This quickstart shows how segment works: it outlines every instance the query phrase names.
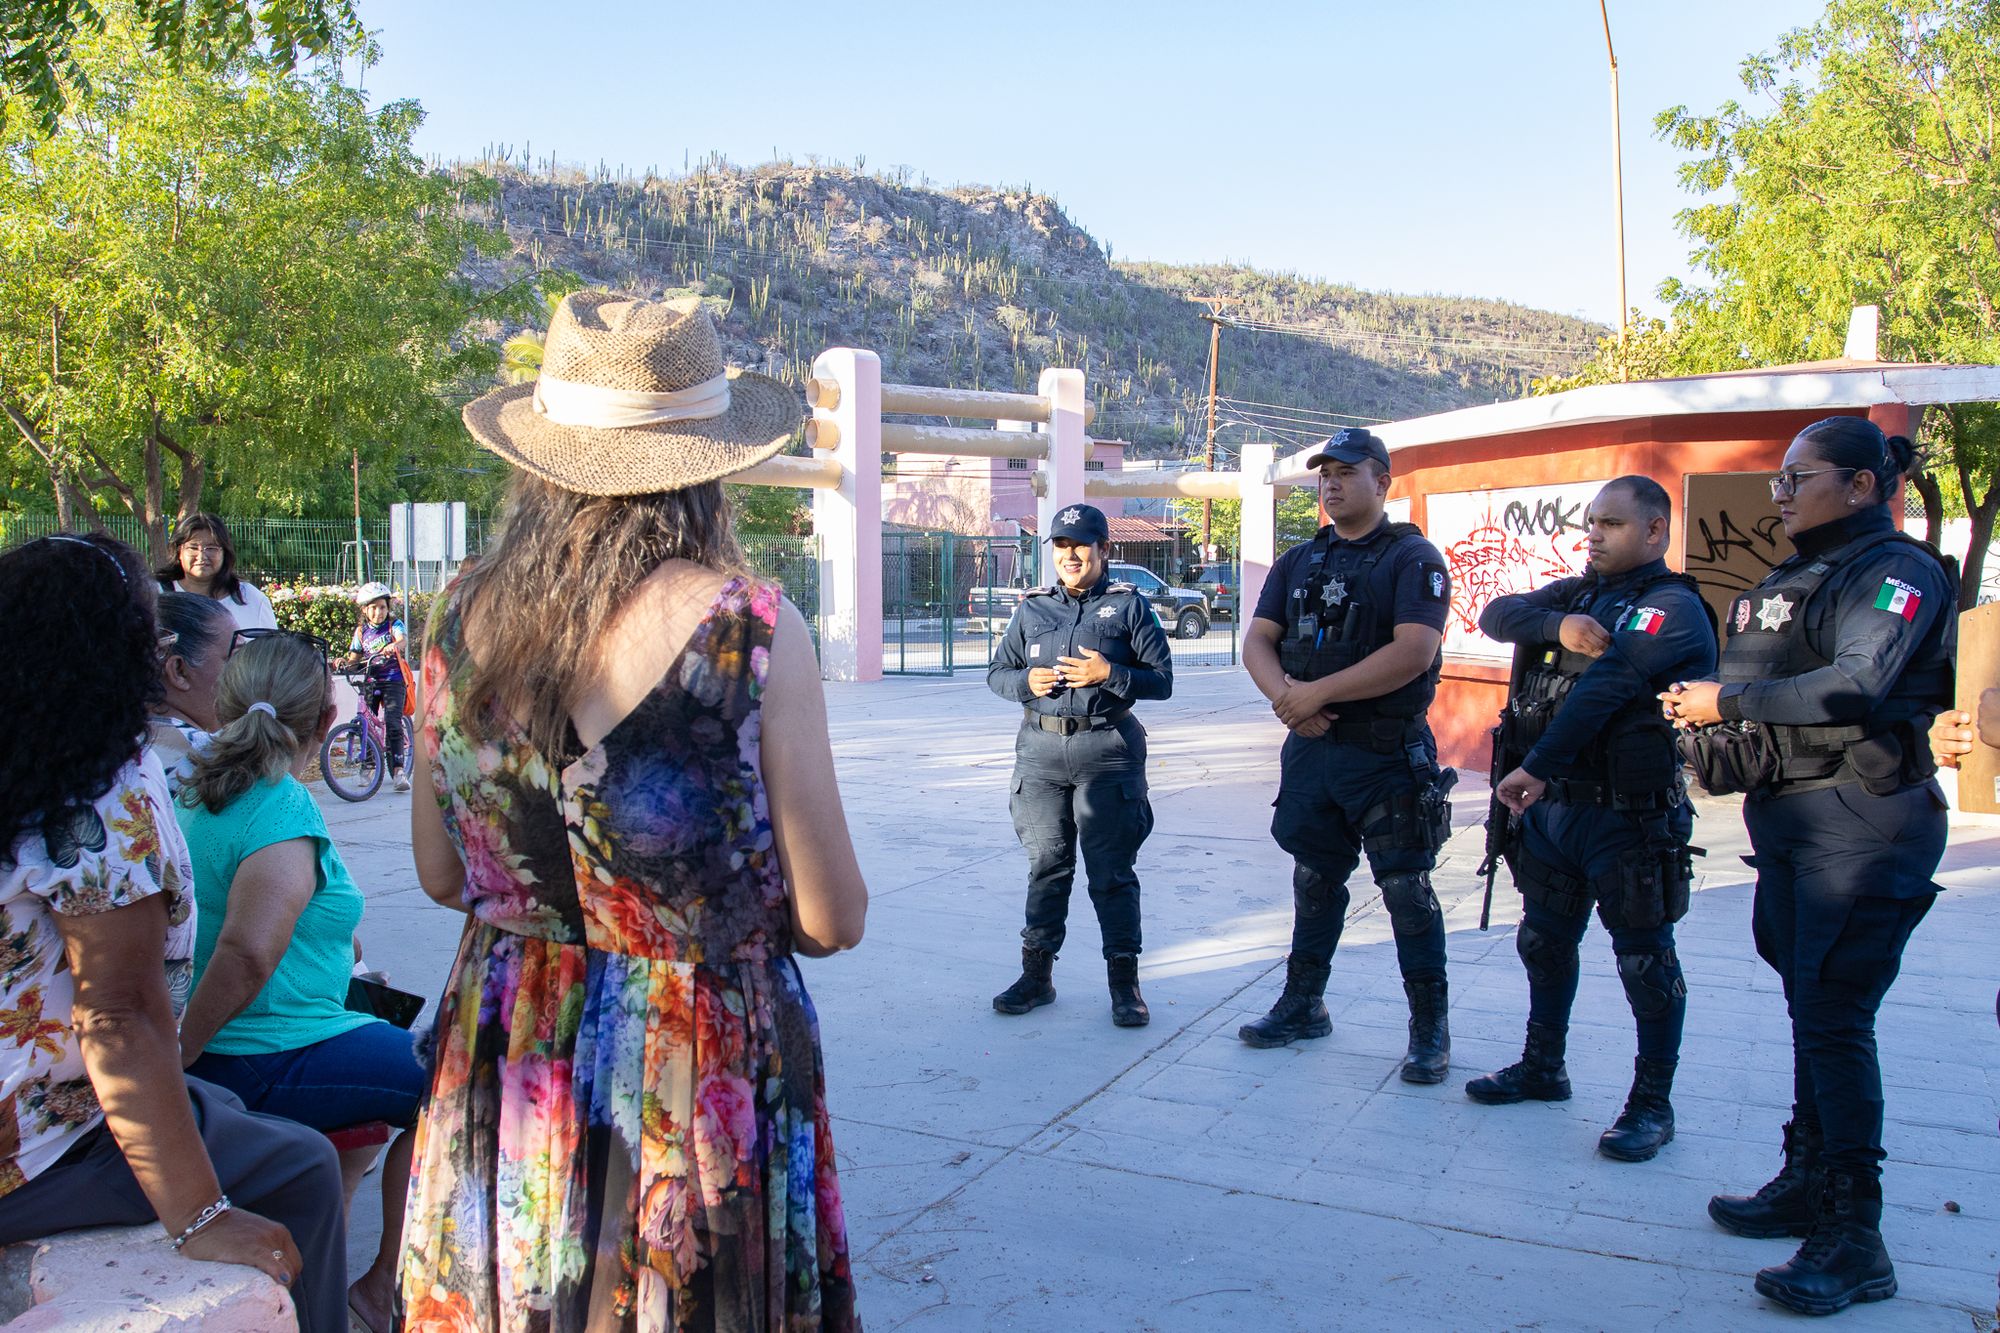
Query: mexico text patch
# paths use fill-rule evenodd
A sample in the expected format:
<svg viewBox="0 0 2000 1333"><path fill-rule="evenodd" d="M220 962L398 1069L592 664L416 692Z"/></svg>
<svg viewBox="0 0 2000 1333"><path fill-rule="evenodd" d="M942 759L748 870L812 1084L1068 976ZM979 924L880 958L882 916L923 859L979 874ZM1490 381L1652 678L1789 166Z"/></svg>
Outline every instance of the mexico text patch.
<svg viewBox="0 0 2000 1333"><path fill-rule="evenodd" d="M1898 615L1906 621L1913 621L1922 600L1921 591L1912 585L1889 576L1884 581L1874 604L1875 608L1891 612Z"/></svg>

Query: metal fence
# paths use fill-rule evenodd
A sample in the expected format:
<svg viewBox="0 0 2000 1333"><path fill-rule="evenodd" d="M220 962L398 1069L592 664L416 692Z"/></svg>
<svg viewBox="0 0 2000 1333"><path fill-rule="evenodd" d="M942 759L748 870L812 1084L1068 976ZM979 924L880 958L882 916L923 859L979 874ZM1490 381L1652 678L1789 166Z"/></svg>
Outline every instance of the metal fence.
<svg viewBox="0 0 2000 1333"><path fill-rule="evenodd" d="M820 544L816 533L799 536L744 536L739 538L746 560L753 572L763 578L777 582L804 617L816 648L820 637L820 581Z"/></svg>

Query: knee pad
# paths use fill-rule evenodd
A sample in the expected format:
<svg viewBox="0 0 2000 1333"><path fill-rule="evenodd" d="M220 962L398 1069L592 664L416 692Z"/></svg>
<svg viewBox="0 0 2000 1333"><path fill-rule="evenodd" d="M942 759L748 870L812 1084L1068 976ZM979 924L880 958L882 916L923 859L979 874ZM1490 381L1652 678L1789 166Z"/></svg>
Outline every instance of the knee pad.
<svg viewBox="0 0 2000 1333"><path fill-rule="evenodd" d="M1430 883L1428 871L1409 871L1384 875L1377 881L1393 927L1398 934L1417 934L1428 930L1440 914L1440 907Z"/></svg>
<svg viewBox="0 0 2000 1333"><path fill-rule="evenodd" d="M1524 920L1517 930L1516 947L1531 983L1537 985L1553 985L1565 983L1576 974L1578 966L1578 945L1567 940L1546 935Z"/></svg>
<svg viewBox="0 0 2000 1333"><path fill-rule="evenodd" d="M1295 909L1301 917L1309 918L1331 913L1343 916L1350 900L1350 895L1343 880L1338 880L1295 862L1294 873L1294 887Z"/></svg>
<svg viewBox="0 0 2000 1333"><path fill-rule="evenodd" d="M1686 993L1684 979L1675 950L1669 949L1658 953L1619 954L1617 958L1617 969L1634 1016L1641 1020L1659 1018L1669 1013L1676 1004L1684 1000Z"/></svg>

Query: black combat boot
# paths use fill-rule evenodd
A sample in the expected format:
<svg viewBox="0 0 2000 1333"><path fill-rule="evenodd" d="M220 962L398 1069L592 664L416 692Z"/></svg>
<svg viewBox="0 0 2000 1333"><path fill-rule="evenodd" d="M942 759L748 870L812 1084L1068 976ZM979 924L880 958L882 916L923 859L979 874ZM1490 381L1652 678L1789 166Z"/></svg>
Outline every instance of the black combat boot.
<svg viewBox="0 0 2000 1333"><path fill-rule="evenodd" d="M1795 1120L1783 1126L1784 1167L1752 1196L1713 1196L1709 1202L1708 1213L1717 1224L1737 1235L1750 1238L1805 1237L1811 1232L1821 1188L1820 1155L1823 1143L1822 1131L1816 1122Z"/></svg>
<svg viewBox="0 0 2000 1333"><path fill-rule="evenodd" d="M1634 1162L1650 1160L1675 1135L1674 1111L1669 1101L1677 1060L1635 1059L1635 1078L1623 1110L1612 1126L1601 1135L1598 1146L1599 1153L1617 1160Z"/></svg>
<svg viewBox="0 0 2000 1333"><path fill-rule="evenodd" d="M1025 1014L1034 1008L1052 1003L1057 996L1051 982L1052 965L1057 955L1031 945L1024 945L1022 952L1022 974L1016 981L992 1000L993 1009L1006 1014Z"/></svg>
<svg viewBox="0 0 2000 1333"><path fill-rule="evenodd" d="M1830 1315L1853 1303L1886 1300L1897 1292L1897 1280L1879 1231L1882 1203L1879 1179L1834 1170L1826 1172L1813 1229L1796 1255L1786 1263L1756 1273L1756 1291L1790 1309L1807 1315Z"/></svg>
<svg viewBox="0 0 2000 1333"><path fill-rule="evenodd" d="M1501 1070L1469 1081L1464 1091L1472 1100L1485 1104L1510 1104L1525 1100L1562 1101L1571 1098L1572 1090L1565 1066L1566 1031L1530 1021L1527 1026L1523 1056L1520 1061Z"/></svg>
<svg viewBox="0 0 2000 1333"><path fill-rule="evenodd" d="M1143 1027L1149 1023L1149 1012L1139 988L1137 971L1138 961L1135 954L1114 954L1107 959L1107 975L1111 1001L1112 1019L1115 1025L1122 1027Z"/></svg>
<svg viewBox="0 0 2000 1333"><path fill-rule="evenodd" d="M1436 1084L1443 1080L1449 1067L1450 1041L1448 1022L1448 985L1445 977L1403 981L1410 1009L1408 1050L1401 1071L1401 1080L1416 1084Z"/></svg>
<svg viewBox="0 0 2000 1333"><path fill-rule="evenodd" d="M1330 1017L1322 1000L1331 969L1330 962L1321 964L1292 953L1288 958L1286 985L1277 1002L1266 1016L1239 1029L1239 1039L1255 1047L1268 1048L1285 1046L1294 1040L1327 1036L1331 1030Z"/></svg>

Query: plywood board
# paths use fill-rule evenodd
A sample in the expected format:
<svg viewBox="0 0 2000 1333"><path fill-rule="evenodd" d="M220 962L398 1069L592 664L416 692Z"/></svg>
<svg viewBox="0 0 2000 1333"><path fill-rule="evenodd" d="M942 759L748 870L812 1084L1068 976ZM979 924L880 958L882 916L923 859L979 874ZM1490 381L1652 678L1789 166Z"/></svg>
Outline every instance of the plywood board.
<svg viewBox="0 0 2000 1333"><path fill-rule="evenodd" d="M1769 490L1769 473L1690 474L1685 478L1683 568L1698 582L1703 597L1717 616L1718 625L1725 622L1730 605L1738 595L1759 583L1772 568L1793 553L1794 548L1783 530Z"/></svg>
<svg viewBox="0 0 2000 1333"><path fill-rule="evenodd" d="M1960 614L1958 629L1956 708L1976 716L1978 697L1983 690L2000 684L2000 602L1971 609ZM1959 808L1967 813L2000 814L2000 750L1976 743L1971 752L1961 759L1958 781Z"/></svg>

